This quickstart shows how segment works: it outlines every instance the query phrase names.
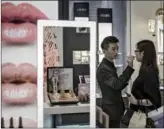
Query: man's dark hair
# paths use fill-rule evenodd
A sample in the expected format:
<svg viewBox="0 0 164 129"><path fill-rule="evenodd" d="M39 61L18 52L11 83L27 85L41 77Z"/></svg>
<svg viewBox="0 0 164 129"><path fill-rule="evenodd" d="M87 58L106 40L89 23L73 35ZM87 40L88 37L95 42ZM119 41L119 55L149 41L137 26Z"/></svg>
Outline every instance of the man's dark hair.
<svg viewBox="0 0 164 129"><path fill-rule="evenodd" d="M104 38L101 44L101 48L107 50L109 46L109 44L118 43L119 42L118 38L117 38L113 36L108 36Z"/></svg>

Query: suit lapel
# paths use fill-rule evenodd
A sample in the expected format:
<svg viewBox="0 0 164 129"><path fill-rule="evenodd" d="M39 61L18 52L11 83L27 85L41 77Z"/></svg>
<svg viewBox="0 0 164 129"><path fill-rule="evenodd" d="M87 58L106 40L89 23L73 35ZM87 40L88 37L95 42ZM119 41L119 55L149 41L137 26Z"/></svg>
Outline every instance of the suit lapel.
<svg viewBox="0 0 164 129"><path fill-rule="evenodd" d="M116 67L115 67L113 62L110 61L105 58L103 58L102 63L108 66L110 70L111 69L113 71L114 75L118 78L117 71Z"/></svg>

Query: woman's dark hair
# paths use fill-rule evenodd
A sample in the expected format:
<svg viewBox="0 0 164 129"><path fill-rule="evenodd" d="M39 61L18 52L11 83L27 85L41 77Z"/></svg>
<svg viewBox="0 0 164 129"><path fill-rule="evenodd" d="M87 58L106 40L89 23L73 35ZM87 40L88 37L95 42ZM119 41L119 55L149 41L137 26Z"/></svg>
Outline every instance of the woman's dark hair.
<svg viewBox="0 0 164 129"><path fill-rule="evenodd" d="M150 40L143 40L137 43L137 47L140 52L144 52L144 53L141 66L140 71L148 69L150 67L154 68L158 75L159 73L159 72L157 64L157 59L156 52L154 44L154 42Z"/></svg>

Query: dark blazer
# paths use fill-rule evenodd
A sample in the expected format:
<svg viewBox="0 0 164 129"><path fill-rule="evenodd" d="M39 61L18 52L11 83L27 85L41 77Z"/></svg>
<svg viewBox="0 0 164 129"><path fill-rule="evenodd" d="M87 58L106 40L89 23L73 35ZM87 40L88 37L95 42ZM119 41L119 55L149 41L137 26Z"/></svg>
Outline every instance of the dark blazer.
<svg viewBox="0 0 164 129"><path fill-rule="evenodd" d="M134 71L134 69L129 66L127 66L127 67L122 74L118 77L116 68L113 63L108 60L105 58L104 58L99 66L97 70L97 81L100 87L102 94L102 108L109 116L110 120L119 120L123 114L124 110L125 110L122 96L121 91L126 87L131 76Z"/></svg>

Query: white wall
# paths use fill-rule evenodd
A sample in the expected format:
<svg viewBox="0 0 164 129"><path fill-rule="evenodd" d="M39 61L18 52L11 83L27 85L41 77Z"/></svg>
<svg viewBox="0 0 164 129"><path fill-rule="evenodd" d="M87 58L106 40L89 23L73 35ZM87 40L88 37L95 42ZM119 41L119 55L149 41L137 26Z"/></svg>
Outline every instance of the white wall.
<svg viewBox="0 0 164 129"><path fill-rule="evenodd" d="M128 55L130 53L134 55L135 45L138 41L144 39L148 39L153 41L156 42L156 37L153 37L152 34L148 33L148 20L151 19L155 19L155 13L158 8L160 8L161 5L160 1L128 1L127 6L127 33L128 31L127 38L128 46L127 51L130 52L126 54ZM139 66L139 62L138 64L135 60L134 65L135 71L132 77L132 83L138 74ZM131 9L130 7L131 5Z"/></svg>

